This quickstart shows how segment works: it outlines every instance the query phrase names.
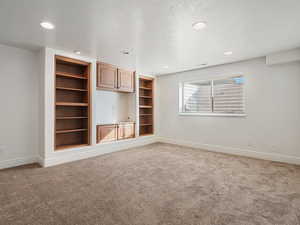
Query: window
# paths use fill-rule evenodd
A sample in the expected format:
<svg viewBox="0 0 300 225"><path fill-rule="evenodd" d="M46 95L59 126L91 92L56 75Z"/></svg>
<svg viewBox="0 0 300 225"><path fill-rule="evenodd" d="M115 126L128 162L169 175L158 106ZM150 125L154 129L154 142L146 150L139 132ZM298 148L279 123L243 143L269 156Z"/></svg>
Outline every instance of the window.
<svg viewBox="0 0 300 225"><path fill-rule="evenodd" d="M242 116L245 114L244 97L244 76L236 76L231 78L203 81L183 82L180 86L180 113L188 115L215 115Z"/></svg>

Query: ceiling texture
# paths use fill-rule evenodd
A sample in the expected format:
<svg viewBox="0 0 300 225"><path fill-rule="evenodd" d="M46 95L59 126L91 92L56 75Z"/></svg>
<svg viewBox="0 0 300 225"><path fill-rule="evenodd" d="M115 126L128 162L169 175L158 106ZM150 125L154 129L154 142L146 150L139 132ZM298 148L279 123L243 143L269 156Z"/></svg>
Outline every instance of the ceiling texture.
<svg viewBox="0 0 300 225"><path fill-rule="evenodd" d="M125 68L137 70L139 73L157 75L203 67L201 64L216 65L263 56L278 51L290 49L300 46L300 0L294 0L0 0L0 43L33 50L37 50L44 46L70 51L79 50L86 56L95 57L102 61L117 65ZM44 30L39 24L43 21L51 21L55 26L55 30ZM191 25L198 21L206 21L207 27L202 30L194 30ZM233 55L227 56L223 55L224 51L232 51ZM123 50L130 51L129 55L121 54Z"/></svg>

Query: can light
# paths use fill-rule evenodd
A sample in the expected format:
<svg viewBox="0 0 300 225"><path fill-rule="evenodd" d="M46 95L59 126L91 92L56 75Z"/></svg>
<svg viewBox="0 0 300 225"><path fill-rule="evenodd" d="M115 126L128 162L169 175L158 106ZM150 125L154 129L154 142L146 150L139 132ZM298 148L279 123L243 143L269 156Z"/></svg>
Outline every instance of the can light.
<svg viewBox="0 0 300 225"><path fill-rule="evenodd" d="M45 22L42 22L40 23L41 27L45 28L43 29L51 30L55 28L54 24L53 24L49 22L43 21Z"/></svg>
<svg viewBox="0 0 300 225"><path fill-rule="evenodd" d="M233 52L231 51L227 51L223 53L225 54L224 55L228 56L233 54Z"/></svg>
<svg viewBox="0 0 300 225"><path fill-rule="evenodd" d="M207 23L202 21L203 22L196 22L192 25L193 29L198 30L199 30L203 29L207 27Z"/></svg>

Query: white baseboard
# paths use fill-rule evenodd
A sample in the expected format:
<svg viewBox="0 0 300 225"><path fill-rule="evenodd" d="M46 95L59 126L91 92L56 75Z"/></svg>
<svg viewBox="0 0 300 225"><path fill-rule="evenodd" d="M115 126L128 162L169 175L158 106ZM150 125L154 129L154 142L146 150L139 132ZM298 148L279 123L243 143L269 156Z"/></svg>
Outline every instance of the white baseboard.
<svg viewBox="0 0 300 225"><path fill-rule="evenodd" d="M204 144L193 142L181 140L167 138L161 137L157 137L157 141L159 142L173 144L190 147L200 149L216 152L226 153L229 154L243 156L254 158L267 160L292 164L300 165L300 157L292 156L288 155L284 155L276 153L266 153L266 152L250 150L246 149L242 149L230 147L215 145L208 144Z"/></svg>
<svg viewBox="0 0 300 225"><path fill-rule="evenodd" d="M77 149L73 151L72 149L65 151L58 152L50 157L45 159L40 156L33 157L29 157L17 158L8 160L0 161L0 169L10 168L23 165L34 163L39 163L41 166L46 167L52 166L60 164L79 160L97 156L122 150L154 143L157 142L157 138L153 135L154 136L148 136L136 138L131 140L131 139L126 140L113 143L97 144L99 145L89 147L81 150L77 150Z"/></svg>
<svg viewBox="0 0 300 225"><path fill-rule="evenodd" d="M37 156L36 159L36 164L37 162L40 166L44 167L44 158L41 156Z"/></svg>
<svg viewBox="0 0 300 225"><path fill-rule="evenodd" d="M48 167L65 163L79 160L93 157L101 155L131 148L150 144L157 142L157 140L156 136L144 136L146 137L141 137L130 140L132 139L110 143L100 144L86 148L77 150L63 151L55 153L45 159L39 159L39 161L40 165L44 167Z"/></svg>
<svg viewBox="0 0 300 225"><path fill-rule="evenodd" d="M4 169L18 166L29 164L37 162L37 157L31 156L33 157L25 157L12 159L1 161L0 162L0 169Z"/></svg>
<svg viewBox="0 0 300 225"><path fill-rule="evenodd" d="M58 152L50 157L44 159L38 156L25 157L8 160L0 161L0 169L8 168L28 164L35 163L39 163L42 167L47 167L65 163L79 160L93 157L105 154L119 151L131 148L159 142L179 145L184 146L216 152L226 153L229 154L249 157L254 158L267 160L287 163L292 164L300 165L300 157L285 155L274 153L267 153L263 152L244 149L207 144L204 144L193 142L162 137L150 136L142 137L131 140L127 140L114 143L101 144L91 147L87 149L72 151L64 152Z"/></svg>

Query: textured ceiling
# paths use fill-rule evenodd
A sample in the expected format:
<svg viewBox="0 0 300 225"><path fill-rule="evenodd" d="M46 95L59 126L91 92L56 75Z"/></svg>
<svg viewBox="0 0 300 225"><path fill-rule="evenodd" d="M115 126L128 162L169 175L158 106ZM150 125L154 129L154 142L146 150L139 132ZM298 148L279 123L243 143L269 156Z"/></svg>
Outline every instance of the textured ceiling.
<svg viewBox="0 0 300 225"><path fill-rule="evenodd" d="M141 73L148 74L160 74L200 67L205 62L209 66L242 60L265 55L274 52L300 46L300 31L299 27L300 15L300 0L294 0L139 0L22 0L0 0L0 43L31 49L37 49L43 46L51 47L69 51L80 50L84 55L97 57L101 60L127 68L134 69ZM53 22L56 26L55 30L47 31L40 28L39 23L45 20ZM208 26L205 30L196 31L192 29L192 24L197 21L206 21ZM119 52L123 50L131 50L131 55L124 55ZM223 51L234 51L232 56L224 56Z"/></svg>

